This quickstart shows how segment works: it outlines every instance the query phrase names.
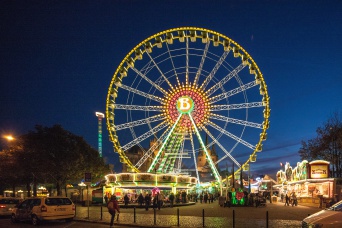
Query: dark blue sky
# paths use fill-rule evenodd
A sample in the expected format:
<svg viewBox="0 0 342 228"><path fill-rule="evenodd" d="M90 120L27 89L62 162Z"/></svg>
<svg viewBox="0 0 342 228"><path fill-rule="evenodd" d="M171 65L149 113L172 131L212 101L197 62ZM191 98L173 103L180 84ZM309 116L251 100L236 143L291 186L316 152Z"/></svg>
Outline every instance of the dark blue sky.
<svg viewBox="0 0 342 228"><path fill-rule="evenodd" d="M279 168L279 163L289 161L293 166L299 160L298 151L301 141L316 137L315 129L320 126L335 112L342 112L342 41L342 2L338 0L332 1L214 1L188 0L158 1L154 0L70 1L32 1L0 0L0 78L0 133L18 135L23 134L33 129L36 124L47 126L59 124L75 134L83 136L88 143L97 149L97 122L95 111L105 112L107 90L113 75L120 62L130 50L147 37L167 29L186 26L201 27L222 33L240 44L255 60L264 76L269 91L271 112L268 139L264 144L264 151L258 155L257 163L253 164L252 171L257 173L274 175ZM103 152L110 162L119 165L108 138L108 133L104 123L103 143Z"/></svg>

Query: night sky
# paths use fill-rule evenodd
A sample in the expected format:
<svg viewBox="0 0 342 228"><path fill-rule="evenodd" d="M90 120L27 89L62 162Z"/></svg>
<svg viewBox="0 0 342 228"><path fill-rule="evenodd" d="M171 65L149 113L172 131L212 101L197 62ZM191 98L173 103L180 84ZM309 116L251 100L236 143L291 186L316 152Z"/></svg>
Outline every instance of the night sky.
<svg viewBox="0 0 342 228"><path fill-rule="evenodd" d="M0 0L0 77L0 134L22 135L33 129L36 124L47 126L59 124L65 129L84 138L90 145L97 149L97 124L96 111L105 112L106 98L111 79L119 64L129 51L146 38L168 29L188 26L205 28L224 34L238 43L249 53L256 62L264 76L269 91L271 112L268 138L264 143L264 151L258 154L257 163L253 163L252 172L259 174L269 174L273 176L280 168L279 163L288 161L293 167L299 159L298 152L302 142L315 137L317 128L336 112L342 113L342 24L342 1L255 1L243 0L237 1L169 0L159 1L154 0L70 1L36 1ZM115 164L115 171L121 171L120 164L109 140L105 122L103 120L103 154L109 163Z"/></svg>

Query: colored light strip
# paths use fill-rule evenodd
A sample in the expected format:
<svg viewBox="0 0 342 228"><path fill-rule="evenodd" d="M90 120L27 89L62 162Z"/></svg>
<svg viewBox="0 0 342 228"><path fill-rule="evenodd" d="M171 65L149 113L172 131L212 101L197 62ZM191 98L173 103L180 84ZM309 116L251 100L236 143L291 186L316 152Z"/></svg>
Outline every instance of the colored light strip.
<svg viewBox="0 0 342 228"><path fill-rule="evenodd" d="M205 145L204 144L202 140L198 130L192 117L190 113L188 114L191 121L195 130L197 136L202 147L205 152L206 155L209 162L209 164L211 168L218 183L221 184L220 181L220 176L211 158L211 157L208 152Z"/></svg>
<svg viewBox="0 0 342 228"><path fill-rule="evenodd" d="M147 172L151 172L154 168L161 154L161 151L164 149L165 145L167 142L170 136L174 130L182 115L183 114L180 114L177 119L173 126L172 127L170 131L166 137L166 138L159 150L157 154L152 163Z"/></svg>

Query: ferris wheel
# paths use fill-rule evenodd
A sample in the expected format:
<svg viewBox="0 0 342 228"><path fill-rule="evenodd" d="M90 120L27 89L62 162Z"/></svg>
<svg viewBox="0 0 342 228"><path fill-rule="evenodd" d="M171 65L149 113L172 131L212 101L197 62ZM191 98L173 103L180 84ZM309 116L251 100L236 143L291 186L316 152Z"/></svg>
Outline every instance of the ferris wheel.
<svg viewBox="0 0 342 228"><path fill-rule="evenodd" d="M109 87L106 104L107 127L114 146L114 151L119 154L121 162L127 165L132 172L141 172L144 168L147 172L170 173L183 173L189 170L195 171L199 180L199 162L210 169L216 180L220 180L220 171L233 162L237 172L248 167L250 162L256 161L256 153L262 151L262 141L266 140L270 113L268 92L263 76L254 60L241 46L231 39L217 32L206 29L193 27L183 27L168 30L158 33L144 40L132 49L123 59L114 74ZM136 160L129 157L126 152L134 147L138 147L142 154ZM200 156L204 156L205 162L201 161ZM213 158L213 152L217 157Z"/></svg>

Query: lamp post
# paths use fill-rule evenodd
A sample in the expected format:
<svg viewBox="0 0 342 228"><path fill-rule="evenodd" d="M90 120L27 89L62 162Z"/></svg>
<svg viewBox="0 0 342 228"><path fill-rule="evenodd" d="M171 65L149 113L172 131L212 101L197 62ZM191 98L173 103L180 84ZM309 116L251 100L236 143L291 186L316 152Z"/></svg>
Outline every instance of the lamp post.
<svg viewBox="0 0 342 228"><path fill-rule="evenodd" d="M8 141L12 141L16 139L11 135L5 135L2 137Z"/></svg>
<svg viewBox="0 0 342 228"><path fill-rule="evenodd" d="M105 116L104 114L100 112L96 112L95 114L98 118L98 148L99 156L102 157L102 119L106 117Z"/></svg>

